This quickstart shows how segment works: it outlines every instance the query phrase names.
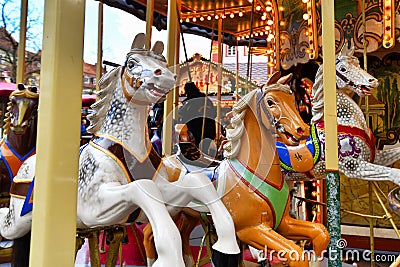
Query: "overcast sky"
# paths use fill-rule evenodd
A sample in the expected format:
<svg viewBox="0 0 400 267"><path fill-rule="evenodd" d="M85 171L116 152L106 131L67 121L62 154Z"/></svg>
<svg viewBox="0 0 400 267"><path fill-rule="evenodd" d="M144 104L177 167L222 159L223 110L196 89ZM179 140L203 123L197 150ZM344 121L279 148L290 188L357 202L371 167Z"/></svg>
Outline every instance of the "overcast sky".
<svg viewBox="0 0 400 267"><path fill-rule="evenodd" d="M103 55L103 59L120 64L124 62L127 53L134 37L138 33L145 32L146 28L145 22L123 11L104 5ZM84 61L93 64L97 61L97 40L98 2L93 0L86 0L85 30L84 51ZM191 57L196 52L208 57L210 52L210 40L203 37L189 34L185 34L185 40L188 57ZM44 0L29 0L29 14L36 17L43 17ZM153 27L153 33L152 40L156 41L161 40L166 46L167 34L166 30L160 32ZM20 8L21 0L11 1L8 12L10 14L15 14L19 17L19 12L14 12ZM39 26L32 30L37 37L36 43L42 39L41 29ZM181 61L184 60L183 48L181 48L180 55ZM32 50L33 45L27 41L27 46L28 50ZM13 36L18 40L20 35ZM6 0L0 0L1 2Z"/></svg>

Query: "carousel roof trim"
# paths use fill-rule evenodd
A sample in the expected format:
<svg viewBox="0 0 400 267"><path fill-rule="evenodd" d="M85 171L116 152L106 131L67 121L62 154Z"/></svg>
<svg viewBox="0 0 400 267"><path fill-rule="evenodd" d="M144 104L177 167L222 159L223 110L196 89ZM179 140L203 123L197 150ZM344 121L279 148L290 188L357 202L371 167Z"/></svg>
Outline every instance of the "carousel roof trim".
<svg viewBox="0 0 400 267"><path fill-rule="evenodd" d="M199 62L207 64L211 63L212 67L218 68L218 63L211 61L200 54L199 53L195 53L186 61L181 62L180 64L180 68L184 67L189 63L195 62ZM248 79L242 75L238 74L238 77L241 82L241 84L249 84L255 88L256 88L260 86ZM236 76L236 72L233 71L226 67L222 65L221 66L221 67L224 73L229 74L233 76Z"/></svg>
<svg viewBox="0 0 400 267"><path fill-rule="evenodd" d="M203 16L200 14L210 14L210 12L221 14L220 12L226 12L226 14L238 14L249 9L249 3L244 7L232 7L232 13L229 9L225 9L222 7L218 8L217 11L209 10L203 12L199 12L189 7L191 5L182 3L182 11L181 15L182 19L182 29L184 33L193 34L211 39L217 40L218 33L217 31L217 27L212 27L212 22L206 19L202 22L198 20L192 23L188 22L189 18L193 19L194 15ZM107 5L124 11L133 15L141 20L146 21L146 1L140 0L132 1L134 0L94 0L96 1L100 1ZM228 29L228 24L226 24L223 31L223 43L232 46L248 46L250 39L245 36L249 29L244 28L240 31L238 30ZM166 1L159 0L155 0L155 6L153 16L153 26L159 31L167 29L167 14L165 5L163 3ZM263 38L252 38L252 46L268 46L267 41ZM253 30L264 28L260 25L254 25ZM237 26L240 23L236 21L234 24ZM214 35L212 32L212 28L214 28ZM242 38L238 38L239 34Z"/></svg>

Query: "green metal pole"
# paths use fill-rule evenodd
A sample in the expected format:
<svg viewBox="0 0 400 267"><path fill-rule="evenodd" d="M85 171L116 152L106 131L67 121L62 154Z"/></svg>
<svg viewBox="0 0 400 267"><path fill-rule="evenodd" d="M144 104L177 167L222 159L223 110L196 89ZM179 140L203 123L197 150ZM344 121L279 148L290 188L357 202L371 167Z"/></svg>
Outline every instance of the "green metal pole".
<svg viewBox="0 0 400 267"><path fill-rule="evenodd" d="M331 238L328 248L328 255L329 259L328 264L329 267L337 267L342 266L341 259L341 249L342 245L340 241L341 236L340 213L340 178L338 168L337 122L336 91L335 54L334 14L334 0L321 1L322 17L322 48L324 57L323 60L323 68L324 94L325 100L329 99L329 101L325 101L324 106L325 137L326 147L325 145L326 165L327 203L327 214L328 230Z"/></svg>

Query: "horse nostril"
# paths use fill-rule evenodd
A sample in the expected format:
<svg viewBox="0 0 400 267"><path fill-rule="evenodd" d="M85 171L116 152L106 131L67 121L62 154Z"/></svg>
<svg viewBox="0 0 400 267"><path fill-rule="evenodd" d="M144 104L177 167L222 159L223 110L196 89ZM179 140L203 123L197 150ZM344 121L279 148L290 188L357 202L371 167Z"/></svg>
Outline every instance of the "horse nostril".
<svg viewBox="0 0 400 267"><path fill-rule="evenodd" d="M154 71L154 75L156 76L160 76L162 73L161 69L157 69L155 70Z"/></svg>
<svg viewBox="0 0 400 267"><path fill-rule="evenodd" d="M367 81L371 82L374 82L376 80L372 78Z"/></svg>
<svg viewBox="0 0 400 267"><path fill-rule="evenodd" d="M305 134L304 133L304 130L300 127L298 128L297 129L297 133L301 135Z"/></svg>
<svg viewBox="0 0 400 267"><path fill-rule="evenodd" d="M174 75L174 79L176 82L177 76L177 75Z"/></svg>

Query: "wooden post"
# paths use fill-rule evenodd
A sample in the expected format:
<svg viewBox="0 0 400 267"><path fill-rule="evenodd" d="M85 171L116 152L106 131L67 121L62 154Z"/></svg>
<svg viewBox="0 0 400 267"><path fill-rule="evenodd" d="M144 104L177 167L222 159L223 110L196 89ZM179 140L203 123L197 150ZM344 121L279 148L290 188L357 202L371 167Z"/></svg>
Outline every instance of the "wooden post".
<svg viewBox="0 0 400 267"><path fill-rule="evenodd" d="M74 266L76 221L77 187L79 147L81 106L83 56L84 17L85 0L53 0L45 2L44 17L43 50L41 68L41 86L39 107L36 173L31 247L30 266L51 267L55 266L62 267Z"/></svg>
<svg viewBox="0 0 400 267"><path fill-rule="evenodd" d="M21 0L21 4L20 23L20 32L18 48L18 61L17 65L16 84L20 83L24 84L25 66L25 55L26 41L27 19L28 4L28 0Z"/></svg>
<svg viewBox="0 0 400 267"><path fill-rule="evenodd" d="M98 13L98 35L97 50L97 54L96 75L96 90L99 91L99 88L98 83L103 73L103 63L102 65L103 52L102 47L103 49L103 13L104 9L103 2L101 1L99 2Z"/></svg>
<svg viewBox="0 0 400 267"><path fill-rule="evenodd" d="M328 249L329 261L328 263L329 267L337 267L342 266L341 259L341 248L338 244L341 237L340 212L340 178L338 170L337 113L335 59L335 44L334 21L334 0L327 0L321 3L322 15L322 46L324 58L323 59L323 70L324 102L325 141L326 171L327 195L327 215L328 229L330 236L330 241Z"/></svg>

